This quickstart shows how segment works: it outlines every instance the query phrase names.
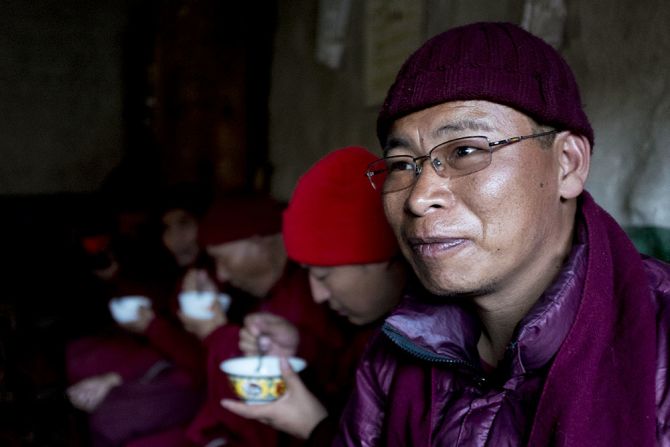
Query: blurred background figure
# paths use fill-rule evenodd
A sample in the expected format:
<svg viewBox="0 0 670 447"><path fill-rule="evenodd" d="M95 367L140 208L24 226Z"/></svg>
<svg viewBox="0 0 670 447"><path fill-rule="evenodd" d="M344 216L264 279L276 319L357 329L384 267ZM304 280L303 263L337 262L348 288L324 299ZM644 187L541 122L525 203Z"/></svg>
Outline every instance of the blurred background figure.
<svg viewBox="0 0 670 447"><path fill-rule="evenodd" d="M94 447L132 446L184 446L183 427L193 416L204 396L204 354L199 341L178 323L174 299L176 283L174 275L166 275L165 256L154 241L160 241L160 236L150 221L151 205L132 206L132 213L127 213L119 200L111 210L102 214L101 222L82 234L81 241L84 272L89 272L86 289L78 290L78 303L69 307L67 318L72 324L65 350L65 363L68 385L66 393L72 405L82 412L90 433L90 442ZM136 219L125 219L126 214L143 217ZM89 314L87 309L96 311Z"/></svg>
<svg viewBox="0 0 670 447"><path fill-rule="evenodd" d="M204 251L199 244L198 233L199 224L211 201L210 194L203 186L193 183L182 183L170 187L163 191L159 202L158 213L162 244L173 258L176 265L179 269L185 269L203 262L205 256Z"/></svg>
<svg viewBox="0 0 670 447"><path fill-rule="evenodd" d="M307 272L297 264L288 260L281 236L282 206L268 197L255 195L231 195L215 202L202 221L200 235L203 244L216 265L214 277L199 272L190 283L201 289L227 283L232 298L231 314L245 316L248 311L273 313L290 322L301 336L296 354L308 361L309 374L315 383L325 383L332 380L333 366L340 361L331 354L345 348L349 342L349 324L326 307L315 303L311 296ZM227 445L254 446L286 445L289 441L287 436L266 425L240 417L221 407L220 399L234 396L226 377L218 367L222 361L242 354L239 347L239 335L241 319L228 318L217 305L212 308L214 315L209 319L196 319L180 314L185 327L201 338L208 352L208 391L207 402L189 429L189 439L198 445L223 442ZM243 312L232 312L242 302Z"/></svg>
<svg viewBox="0 0 670 447"><path fill-rule="evenodd" d="M300 179L283 217L283 235L288 257L307 268L314 302L327 303L335 311L360 327L355 342L337 354L339 361L335 367L344 380L340 380L335 394L316 389L323 402L308 390L297 375L284 363L282 371L287 381L287 393L275 403L251 406L231 400L222 401L224 407L240 415L265 422L300 439L308 439L310 445L329 445L333 440L339 415L351 389L356 366L368 339L377 328L380 320L400 301L409 273L383 212L380 195L370 187L364 171L377 157L362 147L347 147L332 152L317 162ZM283 356L295 355L301 336L287 320L272 314L261 313L248 316L240 340L241 349L250 355L257 355L259 345L273 354Z"/></svg>

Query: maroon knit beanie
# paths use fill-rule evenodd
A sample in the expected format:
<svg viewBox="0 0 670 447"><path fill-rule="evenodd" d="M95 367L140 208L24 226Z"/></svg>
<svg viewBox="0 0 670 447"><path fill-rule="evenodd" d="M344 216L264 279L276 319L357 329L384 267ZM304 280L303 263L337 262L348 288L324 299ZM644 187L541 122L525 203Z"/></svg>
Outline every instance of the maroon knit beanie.
<svg viewBox="0 0 670 447"><path fill-rule="evenodd" d="M211 245L218 245L255 236L263 236L281 233L281 214L283 209L280 204L270 197L245 194L240 194L217 198L201 220L198 233L200 242L203 246Z"/></svg>
<svg viewBox="0 0 670 447"><path fill-rule="evenodd" d="M288 257L300 263L319 266L334 266L382 262L391 259L398 251L397 243L384 214L381 197L371 186L365 174L367 165L379 157L360 147L346 147L329 153L310 168L299 180L283 217L283 235Z"/></svg>
<svg viewBox="0 0 670 447"><path fill-rule="evenodd" d="M400 70L394 83L391 87L379 114L377 124L377 135L381 144L385 145L388 132L395 120L417 111L446 102L462 100L485 100L509 106L529 116L540 124L553 126L561 130L570 130L587 138L593 147L594 139L593 130L583 110L578 87L571 69L557 51L541 39L513 24L481 22L455 28L442 33L430 39L409 57Z"/></svg>

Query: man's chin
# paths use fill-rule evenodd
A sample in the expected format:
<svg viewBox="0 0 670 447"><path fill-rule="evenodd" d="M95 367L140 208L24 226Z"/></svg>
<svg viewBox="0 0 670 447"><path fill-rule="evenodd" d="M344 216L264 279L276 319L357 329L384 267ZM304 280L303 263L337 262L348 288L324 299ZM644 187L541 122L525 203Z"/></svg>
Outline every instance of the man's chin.
<svg viewBox="0 0 670 447"><path fill-rule="evenodd" d="M475 298L491 294L496 288L491 284L486 285L476 284L460 284L453 282L445 282L437 283L434 281L425 281L421 277L421 281L424 286L429 292L437 297L451 299L466 299Z"/></svg>

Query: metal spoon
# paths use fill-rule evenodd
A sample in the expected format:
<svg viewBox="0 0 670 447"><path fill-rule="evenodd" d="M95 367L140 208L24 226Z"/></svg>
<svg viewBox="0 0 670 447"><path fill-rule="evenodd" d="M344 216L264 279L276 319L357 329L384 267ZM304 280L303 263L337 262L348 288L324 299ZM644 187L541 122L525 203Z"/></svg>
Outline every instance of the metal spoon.
<svg viewBox="0 0 670 447"><path fill-rule="evenodd" d="M265 349L263 347L261 343L261 337L263 337L259 335L257 339L256 344L258 352L258 362L256 368L256 373L260 372L262 364L263 357L265 353Z"/></svg>

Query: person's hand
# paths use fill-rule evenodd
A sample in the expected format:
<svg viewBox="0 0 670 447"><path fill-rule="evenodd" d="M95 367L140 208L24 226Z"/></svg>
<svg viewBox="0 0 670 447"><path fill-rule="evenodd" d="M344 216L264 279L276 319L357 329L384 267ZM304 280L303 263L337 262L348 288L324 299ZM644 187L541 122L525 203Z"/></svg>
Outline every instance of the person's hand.
<svg viewBox="0 0 670 447"><path fill-rule="evenodd" d="M66 393L70 401L74 407L89 413L95 410L101 404L112 388L121 384L122 380L121 376L113 372L90 377L79 382L67 388Z"/></svg>
<svg viewBox="0 0 670 447"><path fill-rule="evenodd" d="M291 368L286 357L281 357L280 362L280 367L286 386L286 392L281 398L274 402L268 404L250 405L230 399L223 399L220 404L230 411L243 417L256 420L301 439L307 439L312 431L322 420L328 416L327 410L305 386L299 377Z"/></svg>
<svg viewBox="0 0 670 447"><path fill-rule="evenodd" d="M182 291L185 292L191 291L200 292L213 292L217 293L218 291L216 284L209 276L206 270L200 269L190 268L184 276L182 283Z"/></svg>
<svg viewBox="0 0 670 447"><path fill-rule="evenodd" d="M138 309L138 319L131 322L125 323L119 323L120 326L127 331L142 335L145 333L148 327L151 323L155 317L154 311L150 307L144 306L140 306Z"/></svg>
<svg viewBox="0 0 670 447"><path fill-rule="evenodd" d="M274 314L266 313L254 313L247 316L244 321L244 326L240 333L240 338L239 347L244 354L249 356L262 354L267 355L273 355L283 357L289 357L296 354L299 342L299 334L297 328L287 320Z"/></svg>
<svg viewBox="0 0 670 447"><path fill-rule="evenodd" d="M193 318L186 315L180 310L177 313L178 317L186 330L197 336L200 340L204 339L220 326L227 324L228 320L226 315L218 301L216 299L209 308L213 316L207 319ZM182 292L206 292L219 293L215 283L209 276L206 270L190 268L184 276L182 283Z"/></svg>

